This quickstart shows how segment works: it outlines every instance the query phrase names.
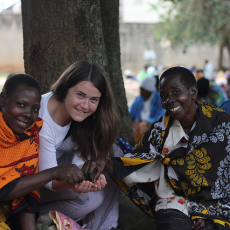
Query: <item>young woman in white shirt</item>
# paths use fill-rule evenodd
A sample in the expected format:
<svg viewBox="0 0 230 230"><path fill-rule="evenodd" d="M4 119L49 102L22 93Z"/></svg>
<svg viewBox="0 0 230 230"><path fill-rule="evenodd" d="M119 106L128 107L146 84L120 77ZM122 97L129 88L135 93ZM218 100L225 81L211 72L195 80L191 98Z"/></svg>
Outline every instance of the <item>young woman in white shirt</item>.
<svg viewBox="0 0 230 230"><path fill-rule="evenodd" d="M118 119L112 92L108 82L101 69L97 65L84 61L73 64L67 68L52 87L50 92L42 96L41 107L39 115L44 120L44 124L40 134L40 144L39 167L40 171L63 164L72 163L77 165L80 170L85 161L97 156L107 156L109 157L114 155L113 146L118 133ZM56 210L68 216L76 221L84 218L84 222L87 228L94 229L109 229L117 226L119 189L108 175L101 175L95 184L89 181L84 181L79 185L71 185L66 182L52 181L46 185L41 190L41 215L47 213L52 210Z"/></svg>

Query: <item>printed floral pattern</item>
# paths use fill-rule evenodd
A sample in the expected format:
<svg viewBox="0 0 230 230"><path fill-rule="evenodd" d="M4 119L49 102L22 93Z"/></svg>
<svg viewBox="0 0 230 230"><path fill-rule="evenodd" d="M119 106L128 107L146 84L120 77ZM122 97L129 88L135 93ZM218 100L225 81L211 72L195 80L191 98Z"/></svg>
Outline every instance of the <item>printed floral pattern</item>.
<svg viewBox="0 0 230 230"><path fill-rule="evenodd" d="M206 115L208 117L212 117L212 113L210 113L214 110L210 107L212 106L207 105L203 104L205 105L202 105L202 110L205 116Z"/></svg>
<svg viewBox="0 0 230 230"><path fill-rule="evenodd" d="M182 197L180 196L176 196L175 194L175 196L163 199L158 197L157 196L156 210L158 210L168 208L172 208L184 211L185 210L189 210L190 206L190 202L189 202ZM188 212L187 213L188 215Z"/></svg>
<svg viewBox="0 0 230 230"><path fill-rule="evenodd" d="M224 134L226 134L228 142L228 145L226 146L226 150L228 154L224 160L220 161L220 165L217 172L218 177L215 183L215 186L212 188L211 193L213 199L219 199L218 203L218 205L223 206L221 205L226 205L230 206L230 192L229 194L230 188L230 182L229 184L230 178L230 173L229 169L230 165L230 135L229 137L230 129L230 122L227 124L223 123L221 128L220 126L218 130L218 135L215 140L213 137L211 141L216 141L216 139L223 141L224 139ZM219 200L223 199L224 197L225 204L224 204Z"/></svg>
<svg viewBox="0 0 230 230"><path fill-rule="evenodd" d="M185 202L185 200L181 198L177 201L177 202L183 205Z"/></svg>
<svg viewBox="0 0 230 230"><path fill-rule="evenodd" d="M32 144L34 140L35 143L39 143L38 133L40 132L40 129L36 124L30 129L26 131L30 132L30 136L31 144Z"/></svg>
<svg viewBox="0 0 230 230"><path fill-rule="evenodd" d="M29 131L30 135L30 142L31 144L35 143L35 147L36 147L38 151L39 143L39 133L42 127L38 127L36 123L32 128L27 130L28 133Z"/></svg>
<svg viewBox="0 0 230 230"><path fill-rule="evenodd" d="M154 124L154 128L152 130L150 135L148 139L155 148L157 152L158 151L159 152L161 147L162 133L162 127L160 126L161 124L161 122L158 122Z"/></svg>
<svg viewBox="0 0 230 230"><path fill-rule="evenodd" d="M182 158L180 158L172 161L172 165L176 165L176 164L180 165L184 165L184 159Z"/></svg>
<svg viewBox="0 0 230 230"><path fill-rule="evenodd" d="M135 184L134 186L130 187L127 186L127 195L136 203L138 203L140 208L148 212L152 211L151 210L151 209L150 205L149 205L147 200L142 196L141 197L138 193L138 188Z"/></svg>
<svg viewBox="0 0 230 230"><path fill-rule="evenodd" d="M203 175L205 172L206 171L211 168L210 158L211 157L207 156L207 152L205 148L201 148L201 150L198 149L189 154L186 158L188 166L188 170L184 173L187 175L189 175L192 180L193 187L194 186L208 186L207 180L206 179Z"/></svg>
<svg viewBox="0 0 230 230"><path fill-rule="evenodd" d="M193 141L189 144L189 148L190 148L189 152L192 151L197 148L198 145L205 143L209 141L216 144L218 142L224 142L226 137L227 138L228 144L225 149L226 150L228 154L224 160L220 161L220 165L218 168L218 173L217 171L218 178L215 183L215 185L211 190L211 194L214 200L215 199L222 199L227 196L229 200L230 198L230 193L229 195L230 187L229 183L230 177L230 171L228 170L230 166L230 135L229 137L230 131L230 122L226 123L227 122L223 122L222 124L214 128L212 133L211 133L208 137L206 133L202 134L202 136L195 136L193 137ZM225 205L226 204L230 205L230 201L226 201ZM223 205L222 204L219 200L219 205Z"/></svg>
<svg viewBox="0 0 230 230"><path fill-rule="evenodd" d="M207 104L206 102L199 102L202 106L202 110L205 116L206 115L208 117L212 117L212 111L215 110L220 112L224 112L223 110L219 109L214 106L210 105L214 103Z"/></svg>
<svg viewBox="0 0 230 230"><path fill-rule="evenodd" d="M34 166L35 165L31 165L30 167L25 165L25 164L20 168L15 168L15 170L19 173L21 177L24 176L26 176L34 174L36 169Z"/></svg>
<svg viewBox="0 0 230 230"><path fill-rule="evenodd" d="M200 204L194 203L193 203L190 208L190 213L196 212L197 213L202 213L202 212L207 214L208 215L213 215L219 217L223 217L229 220L230 220L230 206L226 205L216 206L211 205L211 206L207 208L206 206Z"/></svg>
<svg viewBox="0 0 230 230"><path fill-rule="evenodd" d="M153 128L149 137L148 140L150 142L149 145L150 151L146 153L144 152L140 153L136 153L130 158L139 158L143 160L149 160L154 159L158 156L159 157L164 157L162 153L161 155L159 152L161 145L162 135L162 131L161 122L157 122L154 124L154 128ZM144 146L141 140L137 146L138 147Z"/></svg>

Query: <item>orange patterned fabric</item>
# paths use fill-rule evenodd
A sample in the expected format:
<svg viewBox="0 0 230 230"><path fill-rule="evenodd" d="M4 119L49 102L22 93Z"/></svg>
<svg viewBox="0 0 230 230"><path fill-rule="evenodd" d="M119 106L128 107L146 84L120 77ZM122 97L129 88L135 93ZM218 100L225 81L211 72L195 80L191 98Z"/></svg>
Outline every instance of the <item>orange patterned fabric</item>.
<svg viewBox="0 0 230 230"><path fill-rule="evenodd" d="M13 133L11 129L7 126L2 116L2 114L0 111L0 192L3 187L16 179L21 177L30 175L38 172L38 164L39 142L39 132L41 129L43 124L43 120L39 118L36 122L27 129L24 133L19 135ZM35 202L39 202L40 198L39 190L36 190L31 193L29 198L22 197L13 201L11 205L11 211L15 212L20 207L31 208L28 204L32 200L36 200Z"/></svg>

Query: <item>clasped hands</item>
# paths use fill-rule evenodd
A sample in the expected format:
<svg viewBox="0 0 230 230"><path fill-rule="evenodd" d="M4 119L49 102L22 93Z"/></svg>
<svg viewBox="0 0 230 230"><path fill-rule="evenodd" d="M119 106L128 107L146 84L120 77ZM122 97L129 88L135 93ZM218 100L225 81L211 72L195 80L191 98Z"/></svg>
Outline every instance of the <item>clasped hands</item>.
<svg viewBox="0 0 230 230"><path fill-rule="evenodd" d="M88 161L83 165L78 166L71 164L73 165L69 165L68 169L64 170L62 176L66 177L65 178L64 180L68 183L70 187L75 193L82 194L82 195L89 192L94 192L99 191L104 188L107 183L105 176L102 173L102 169L101 171L94 168L90 165ZM92 171L94 173L89 173Z"/></svg>
<svg viewBox="0 0 230 230"><path fill-rule="evenodd" d="M99 191L104 188L107 183L105 176L102 173L99 178L93 183L93 182L86 180L81 181L83 182L70 184L71 189L76 193L84 195L83 194L90 192L94 192Z"/></svg>

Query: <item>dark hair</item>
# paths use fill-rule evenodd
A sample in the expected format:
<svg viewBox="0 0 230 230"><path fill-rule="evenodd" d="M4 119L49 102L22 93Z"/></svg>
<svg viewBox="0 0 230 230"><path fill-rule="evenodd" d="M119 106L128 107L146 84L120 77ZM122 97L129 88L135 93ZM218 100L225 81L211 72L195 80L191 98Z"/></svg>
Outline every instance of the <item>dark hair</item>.
<svg viewBox="0 0 230 230"><path fill-rule="evenodd" d="M198 97L203 97L207 96L210 90L210 81L207 79L203 77L204 78L202 78L197 81L198 93Z"/></svg>
<svg viewBox="0 0 230 230"><path fill-rule="evenodd" d="M34 88L37 89L41 94L41 88L38 82L31 76L27 74L13 74L15 75L10 75L5 82L4 86L3 87L2 92L3 92L8 96L13 92L15 92L20 85L24 85L28 87Z"/></svg>
<svg viewBox="0 0 230 230"><path fill-rule="evenodd" d="M201 73L205 72L201 69L198 69L197 72L198 74L200 72Z"/></svg>
<svg viewBox="0 0 230 230"><path fill-rule="evenodd" d="M153 76L156 80L156 91L160 92L159 91L159 83L160 79L159 81L159 75L155 75Z"/></svg>
<svg viewBox="0 0 230 230"><path fill-rule="evenodd" d="M163 77L172 76L179 76L180 83L187 87L187 89L189 89L194 85L196 85L196 81L195 77L192 72L188 69L184 67L182 67L176 66L178 67L173 67L168 69L163 72L160 78L160 82Z"/></svg>
<svg viewBox="0 0 230 230"><path fill-rule="evenodd" d="M83 159L87 160L89 156L93 157L98 156L112 156L113 150L112 145L115 141L118 134L118 118L116 110L112 91L109 84L107 79L104 75L102 70L95 64L90 63L86 61L82 61L73 64L65 70L55 84L51 86L51 90L54 94L56 99L59 101L63 101L67 94L69 89L82 81L89 81L100 91L101 95L98 107L94 114L91 115L85 119L81 122L72 121L71 130L72 140L77 143L78 147L77 151L80 153Z"/></svg>

